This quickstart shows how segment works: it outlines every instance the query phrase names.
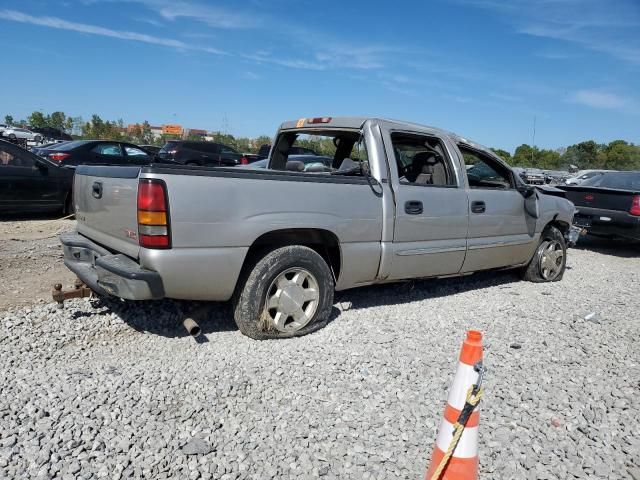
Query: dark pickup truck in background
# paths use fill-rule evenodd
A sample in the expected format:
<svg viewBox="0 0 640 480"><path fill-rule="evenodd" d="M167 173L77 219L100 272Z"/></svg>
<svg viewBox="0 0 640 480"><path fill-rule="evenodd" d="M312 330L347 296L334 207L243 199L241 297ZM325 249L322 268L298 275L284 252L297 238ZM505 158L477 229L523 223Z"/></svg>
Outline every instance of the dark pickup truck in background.
<svg viewBox="0 0 640 480"><path fill-rule="evenodd" d="M578 211L574 217L574 224L587 230L588 234L601 237L618 238L635 241L640 241L640 171L631 171L621 172L607 171L599 174L585 181L579 185L562 185L557 187L566 192L565 197L574 203Z"/></svg>

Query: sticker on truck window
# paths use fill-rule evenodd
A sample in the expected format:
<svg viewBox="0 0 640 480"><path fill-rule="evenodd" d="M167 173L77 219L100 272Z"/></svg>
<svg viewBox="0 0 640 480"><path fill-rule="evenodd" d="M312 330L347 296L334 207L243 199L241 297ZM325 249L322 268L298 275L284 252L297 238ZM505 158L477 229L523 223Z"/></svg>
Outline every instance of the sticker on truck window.
<svg viewBox="0 0 640 480"><path fill-rule="evenodd" d="M296 128L300 128L303 127L306 119L304 118L302 118L298 120L296 124Z"/></svg>

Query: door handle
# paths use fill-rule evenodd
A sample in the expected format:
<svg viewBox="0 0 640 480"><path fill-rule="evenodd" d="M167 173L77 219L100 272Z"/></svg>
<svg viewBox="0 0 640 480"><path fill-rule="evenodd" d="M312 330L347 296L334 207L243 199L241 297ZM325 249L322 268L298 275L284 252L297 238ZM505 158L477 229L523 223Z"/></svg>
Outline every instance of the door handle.
<svg viewBox="0 0 640 480"><path fill-rule="evenodd" d="M97 199L101 199L103 191L103 187L101 182L94 182L92 186L92 196Z"/></svg>
<svg viewBox="0 0 640 480"><path fill-rule="evenodd" d="M485 213L486 209L486 205L484 201L473 201L471 204L471 209L472 213Z"/></svg>
<svg viewBox="0 0 640 480"><path fill-rule="evenodd" d="M410 215L418 215L423 213L423 203L420 201L408 201L406 202L405 203L405 213L406 213Z"/></svg>

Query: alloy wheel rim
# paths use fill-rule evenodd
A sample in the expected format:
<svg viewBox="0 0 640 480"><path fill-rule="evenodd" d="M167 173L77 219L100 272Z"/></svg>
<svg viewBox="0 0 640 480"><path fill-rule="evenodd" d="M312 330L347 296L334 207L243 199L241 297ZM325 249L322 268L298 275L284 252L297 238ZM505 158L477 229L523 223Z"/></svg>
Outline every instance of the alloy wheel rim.
<svg viewBox="0 0 640 480"><path fill-rule="evenodd" d="M550 240L542 243L540 247L539 265L540 273L543 279L548 280L554 280L561 272L564 259L564 252L560 243L556 240Z"/></svg>
<svg viewBox="0 0 640 480"><path fill-rule="evenodd" d="M320 297L318 283L315 277L307 270L296 267L281 272L272 282L267 291L264 310L266 317L270 319L273 326L280 332L289 333L297 331L305 327L313 318L318 307Z"/></svg>

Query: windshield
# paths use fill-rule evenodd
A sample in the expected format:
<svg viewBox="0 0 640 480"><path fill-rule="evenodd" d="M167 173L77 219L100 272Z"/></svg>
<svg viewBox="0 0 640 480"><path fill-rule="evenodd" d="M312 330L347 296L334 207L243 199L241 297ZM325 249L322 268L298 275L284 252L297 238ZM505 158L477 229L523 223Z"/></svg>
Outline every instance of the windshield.
<svg viewBox="0 0 640 480"><path fill-rule="evenodd" d="M580 185L587 186L616 189L629 190L640 190L640 172L611 172L607 173L602 173L586 180Z"/></svg>

